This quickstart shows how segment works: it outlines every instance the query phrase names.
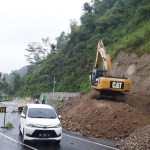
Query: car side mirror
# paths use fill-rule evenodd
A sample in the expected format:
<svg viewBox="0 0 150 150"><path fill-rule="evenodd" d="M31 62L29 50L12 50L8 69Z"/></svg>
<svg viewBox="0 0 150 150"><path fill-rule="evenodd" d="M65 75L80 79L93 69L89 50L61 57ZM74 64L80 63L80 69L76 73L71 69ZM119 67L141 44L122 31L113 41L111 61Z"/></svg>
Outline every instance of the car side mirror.
<svg viewBox="0 0 150 150"><path fill-rule="evenodd" d="M59 120L61 117L61 115L58 115Z"/></svg>
<svg viewBox="0 0 150 150"><path fill-rule="evenodd" d="M26 118L26 117L23 113L21 116L22 118Z"/></svg>

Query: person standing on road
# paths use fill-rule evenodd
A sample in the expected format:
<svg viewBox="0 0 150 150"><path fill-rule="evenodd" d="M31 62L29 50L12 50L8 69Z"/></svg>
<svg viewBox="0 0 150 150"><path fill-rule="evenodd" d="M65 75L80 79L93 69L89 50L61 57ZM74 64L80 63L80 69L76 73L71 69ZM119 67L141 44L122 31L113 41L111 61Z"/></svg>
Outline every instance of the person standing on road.
<svg viewBox="0 0 150 150"><path fill-rule="evenodd" d="M45 104L46 96L47 95L43 94L42 99L42 104Z"/></svg>

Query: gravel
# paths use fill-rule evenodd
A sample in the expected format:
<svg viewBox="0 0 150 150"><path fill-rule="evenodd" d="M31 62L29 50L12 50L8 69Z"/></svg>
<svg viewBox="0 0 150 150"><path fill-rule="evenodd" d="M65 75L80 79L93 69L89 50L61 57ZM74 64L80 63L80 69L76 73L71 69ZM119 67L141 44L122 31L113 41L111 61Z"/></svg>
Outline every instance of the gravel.
<svg viewBox="0 0 150 150"><path fill-rule="evenodd" d="M121 150L150 150L150 125L148 125L144 127L140 129L139 129L133 133L128 137L126 139L122 140L118 143L118 148Z"/></svg>

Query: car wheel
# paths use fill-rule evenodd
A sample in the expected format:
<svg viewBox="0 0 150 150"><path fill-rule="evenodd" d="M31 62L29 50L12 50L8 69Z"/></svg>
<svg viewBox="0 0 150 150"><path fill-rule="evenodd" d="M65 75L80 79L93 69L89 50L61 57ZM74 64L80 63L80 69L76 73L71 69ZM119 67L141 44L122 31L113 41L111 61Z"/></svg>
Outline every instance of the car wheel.
<svg viewBox="0 0 150 150"><path fill-rule="evenodd" d="M27 140L24 139L24 129L23 132L23 138L22 136L23 140L22 140L25 145L27 143Z"/></svg>
<svg viewBox="0 0 150 150"><path fill-rule="evenodd" d="M21 136L22 135L21 130L21 126L19 124L19 135Z"/></svg>
<svg viewBox="0 0 150 150"><path fill-rule="evenodd" d="M60 144L61 140L56 140L55 142L56 144Z"/></svg>

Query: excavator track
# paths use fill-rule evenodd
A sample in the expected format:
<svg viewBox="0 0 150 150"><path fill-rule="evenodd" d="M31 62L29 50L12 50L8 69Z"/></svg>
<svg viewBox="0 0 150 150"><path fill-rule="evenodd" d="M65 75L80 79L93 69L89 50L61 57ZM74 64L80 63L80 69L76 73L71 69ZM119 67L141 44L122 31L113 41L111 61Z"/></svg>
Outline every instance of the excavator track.
<svg viewBox="0 0 150 150"><path fill-rule="evenodd" d="M125 102L125 94L120 92L115 92L111 91L107 92L109 91L102 91L94 89L93 88L91 98L94 99L100 100L102 97L107 99L116 101L117 102Z"/></svg>
<svg viewBox="0 0 150 150"><path fill-rule="evenodd" d="M100 100L101 98L101 91L99 90L94 90L93 88L92 93L91 99L92 97L92 99L96 99Z"/></svg>
<svg viewBox="0 0 150 150"><path fill-rule="evenodd" d="M125 94L121 93L116 93L116 99L115 97L116 102L125 102Z"/></svg>

